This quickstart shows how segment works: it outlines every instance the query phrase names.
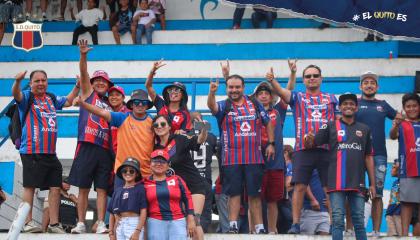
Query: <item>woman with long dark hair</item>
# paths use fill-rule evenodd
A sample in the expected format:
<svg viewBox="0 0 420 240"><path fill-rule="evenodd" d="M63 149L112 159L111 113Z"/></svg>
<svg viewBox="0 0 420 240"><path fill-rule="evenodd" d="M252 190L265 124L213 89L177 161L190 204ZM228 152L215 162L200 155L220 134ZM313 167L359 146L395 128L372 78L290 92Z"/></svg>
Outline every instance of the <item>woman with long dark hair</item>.
<svg viewBox="0 0 420 240"><path fill-rule="evenodd" d="M188 136L181 134L175 134L171 133L171 121L165 116L161 116L157 115L152 121L152 125L155 135L155 149L162 149L168 152L169 156L169 162L171 170L173 170L175 174L181 177L186 183L191 192L194 205L194 214L196 226L195 233L195 239L203 239L204 235L203 230L200 224L200 218L203 208L205 200L205 180L199 173L194 164L190 151L199 149L201 144L204 143L207 137L207 130L203 129L197 136Z"/></svg>

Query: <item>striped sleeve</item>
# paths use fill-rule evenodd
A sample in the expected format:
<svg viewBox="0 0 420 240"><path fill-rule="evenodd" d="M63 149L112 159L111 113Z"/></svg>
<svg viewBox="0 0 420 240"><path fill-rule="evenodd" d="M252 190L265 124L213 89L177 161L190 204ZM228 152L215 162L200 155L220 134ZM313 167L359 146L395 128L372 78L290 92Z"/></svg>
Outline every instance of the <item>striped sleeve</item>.
<svg viewBox="0 0 420 240"><path fill-rule="evenodd" d="M194 214L194 210L193 205L191 194L183 179L181 177L177 176L181 192L181 199L184 204L188 215L192 215Z"/></svg>

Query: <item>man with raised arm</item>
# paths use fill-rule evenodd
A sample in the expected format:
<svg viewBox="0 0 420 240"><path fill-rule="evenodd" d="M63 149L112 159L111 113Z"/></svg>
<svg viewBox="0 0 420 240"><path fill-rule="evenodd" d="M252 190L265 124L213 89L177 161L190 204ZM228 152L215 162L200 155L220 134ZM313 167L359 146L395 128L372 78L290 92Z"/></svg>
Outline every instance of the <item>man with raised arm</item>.
<svg viewBox="0 0 420 240"><path fill-rule="evenodd" d="M48 84L47 73L43 70L36 70L31 72L29 82L30 90L21 91L21 82L24 78L27 72L25 71L17 74L12 89L12 94L18 105L18 109L22 128L22 133L20 141L19 152L21 157L23 168L23 194L22 199L31 205L31 209L26 219L25 225L23 229L24 232L41 232L41 228L32 221L32 207L35 188L49 189L49 193L48 197L49 205L50 224L48 226L48 232L57 233L65 233L58 219L62 171L62 166L56 155L56 146L58 127L56 114L56 110L60 110L64 107L69 107L79 91L79 83L78 81L67 97L55 95L47 92Z"/></svg>
<svg viewBox="0 0 420 240"><path fill-rule="evenodd" d="M96 233L107 233L108 231L104 222L106 209L107 191L113 162L111 134L110 127L107 121L97 116L90 113L81 107L80 111L78 125L78 142L74 161L72 165L69 177L69 183L79 188L77 208L78 212L78 223L70 232L78 234L86 232L86 227L84 222L87 209L88 197L92 182L97 193L97 200L96 200L98 220ZM92 78L89 78L87 67L87 55L90 50L86 40L79 40L80 60L79 65L80 69L81 89L81 99L91 104L108 111L112 111L106 96L108 89L114 85L104 70L98 70L94 72Z"/></svg>
<svg viewBox="0 0 420 240"><path fill-rule="evenodd" d="M325 93L321 92L320 88L322 81L321 69L315 65L309 65L303 71L303 81L306 88L306 92L291 91L281 87L279 83L274 79L273 69L267 73L267 80L272 83L274 89L277 93L285 102L289 104L292 110L295 124L295 135L296 139L293 166L293 175L292 182L294 185L294 190L292 202L293 224L288 233L293 234L300 234L300 215L306 190L314 169L317 169L320 176L323 188L325 187L328 179L328 153L329 147L325 144L313 149L306 149L303 143L305 135L311 131L316 133L321 126L335 119L337 100L333 94Z"/></svg>

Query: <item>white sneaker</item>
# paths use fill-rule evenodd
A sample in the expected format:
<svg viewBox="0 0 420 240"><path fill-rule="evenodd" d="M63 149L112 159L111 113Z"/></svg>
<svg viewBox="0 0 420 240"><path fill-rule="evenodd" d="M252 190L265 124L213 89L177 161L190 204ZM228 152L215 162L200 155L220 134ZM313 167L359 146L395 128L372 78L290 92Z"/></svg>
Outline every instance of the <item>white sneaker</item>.
<svg viewBox="0 0 420 240"><path fill-rule="evenodd" d="M86 233L86 227L84 223L82 222L78 222L76 226L77 227L72 228L71 231L72 234L79 234Z"/></svg>
<svg viewBox="0 0 420 240"><path fill-rule="evenodd" d="M55 233L64 234L66 233L61 224L60 222L58 225L54 226L48 225L48 227L47 232L50 233Z"/></svg>
<svg viewBox="0 0 420 240"><path fill-rule="evenodd" d="M22 232L25 233L42 233L42 231L41 227L37 226L35 222L32 219L31 221L24 225Z"/></svg>
<svg viewBox="0 0 420 240"><path fill-rule="evenodd" d="M99 234L108 233L109 231L106 226L106 224L102 221L97 221L97 226L96 233Z"/></svg>

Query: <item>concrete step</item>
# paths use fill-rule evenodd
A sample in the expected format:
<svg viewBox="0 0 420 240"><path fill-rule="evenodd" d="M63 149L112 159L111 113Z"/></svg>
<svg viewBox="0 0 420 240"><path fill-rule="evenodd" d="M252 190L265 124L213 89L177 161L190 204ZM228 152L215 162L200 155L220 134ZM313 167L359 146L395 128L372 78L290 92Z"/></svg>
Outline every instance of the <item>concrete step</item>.
<svg viewBox="0 0 420 240"><path fill-rule="evenodd" d="M363 41L366 36L365 32L349 28L333 28L321 30L314 28L299 29L295 28L293 29L251 29L229 30L177 30L161 31L158 29L153 32L153 44L201 44L212 43L216 44L233 43L259 43L282 42L352 42ZM43 38L44 45L71 45L73 33L60 31L61 32L43 32ZM100 31L98 34L98 40L100 45L107 44L115 44L112 31ZM3 40L3 45L8 46L12 44L13 33L6 33ZM124 34L121 38L121 44L133 44L130 34ZM92 44L91 36L88 32L79 36L79 39L86 39ZM146 42L145 37L143 37L142 44Z"/></svg>

